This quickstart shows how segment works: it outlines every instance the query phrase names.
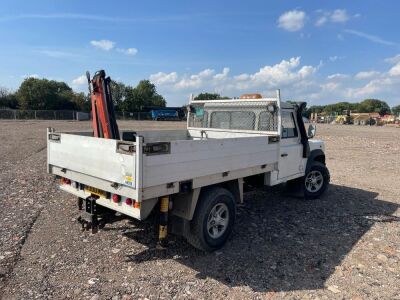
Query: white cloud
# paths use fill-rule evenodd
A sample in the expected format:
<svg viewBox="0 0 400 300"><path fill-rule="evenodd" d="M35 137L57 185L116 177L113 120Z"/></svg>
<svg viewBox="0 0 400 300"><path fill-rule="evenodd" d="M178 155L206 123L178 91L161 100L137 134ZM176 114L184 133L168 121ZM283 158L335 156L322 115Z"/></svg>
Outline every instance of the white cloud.
<svg viewBox="0 0 400 300"><path fill-rule="evenodd" d="M297 89L310 86L306 81L315 73L318 67L311 66L307 65L303 66L300 65L300 57L294 57L288 60L283 60L279 63L274 65L268 65L261 68L256 72L251 74L245 73L232 76L228 67L225 67L220 73L216 73L214 69L206 69L194 74L184 74L180 76L176 72L168 73L160 72L150 75L150 80L168 91L186 91L190 92L203 91L216 91L222 93L238 92L243 90L250 91L262 89L273 89L284 86L295 85Z"/></svg>
<svg viewBox="0 0 400 300"><path fill-rule="evenodd" d="M202 71L198 74L198 76L203 78L211 76L215 73L215 70L211 69L206 69Z"/></svg>
<svg viewBox="0 0 400 300"><path fill-rule="evenodd" d="M296 10L291 10L293 11L288 11L281 15L278 20L278 27L288 31L293 32L301 30L304 26L305 21L306 17L306 13L304 11Z"/></svg>
<svg viewBox="0 0 400 300"><path fill-rule="evenodd" d="M336 9L331 13L330 18L331 21L337 23L343 23L347 22L350 18L345 9Z"/></svg>
<svg viewBox="0 0 400 300"><path fill-rule="evenodd" d="M325 83L320 85L323 90L333 91L340 87L340 83L336 82L327 82L329 83Z"/></svg>
<svg viewBox="0 0 400 300"><path fill-rule="evenodd" d="M388 63L395 64L400 62L400 54L395 55L397 56L386 58L384 61Z"/></svg>
<svg viewBox="0 0 400 300"><path fill-rule="evenodd" d="M175 89L196 89L202 87L205 83L210 81L215 71L211 69L206 69L204 70L199 72L199 73L188 76L189 75L184 75L174 86Z"/></svg>
<svg viewBox="0 0 400 300"><path fill-rule="evenodd" d="M345 74L338 73L334 74L327 76L327 79L330 80L341 80L345 79L349 77L349 75Z"/></svg>
<svg viewBox="0 0 400 300"><path fill-rule="evenodd" d="M317 12L319 16L318 17L314 24L315 26L320 27L324 25L329 22L332 23L346 23L351 18L345 9L336 9L332 11L318 10ZM353 18L357 18L361 15L359 14L354 14L356 15L352 16Z"/></svg>
<svg viewBox="0 0 400 300"><path fill-rule="evenodd" d="M86 92L87 90L88 83L86 75L81 75L71 81L71 86L75 91L80 92Z"/></svg>
<svg viewBox="0 0 400 300"><path fill-rule="evenodd" d="M363 38L375 43L391 46L399 46L399 44L391 41L389 41L377 36L354 30L346 29L344 32Z"/></svg>
<svg viewBox="0 0 400 300"><path fill-rule="evenodd" d="M293 57L274 64L266 65L253 72L234 74L227 67L217 72L210 68L193 73L180 74L176 72L166 73L161 72L151 75L151 80L159 85L158 89L167 99L171 98L169 105L181 105L185 103L189 93L214 92L231 97L239 96L244 93L251 93L258 92L265 96L272 95L275 89L281 88L283 99L296 99L306 101L311 105L325 104L330 102L345 101L354 102L369 98L377 98L387 101L390 106L395 105L400 97L398 86L400 86L400 62L390 66L384 71L369 70L356 73L351 76L347 74L339 73L331 74L325 77L318 73L321 65L303 65L300 57ZM389 61L393 62L398 58L394 58Z"/></svg>
<svg viewBox="0 0 400 300"><path fill-rule="evenodd" d="M121 48L117 48L116 50L121 53L132 56L136 55L138 52L139 51L135 48L126 48L128 49Z"/></svg>
<svg viewBox="0 0 400 300"><path fill-rule="evenodd" d="M322 15L324 16L319 17L315 23L315 26L319 26L317 27L324 25L329 19L327 15Z"/></svg>
<svg viewBox="0 0 400 300"><path fill-rule="evenodd" d="M36 74L25 74L20 77L24 79L31 78L35 78L35 79L39 78L39 75L35 73Z"/></svg>
<svg viewBox="0 0 400 300"><path fill-rule="evenodd" d="M329 59L332 63L333 62L344 59L346 57L344 56L338 56L334 55L336 56L330 56Z"/></svg>
<svg viewBox="0 0 400 300"><path fill-rule="evenodd" d="M271 86L279 86L280 84L284 85L290 83L301 80L308 77L316 71L316 67L310 66L304 66L297 70L300 64L300 57L294 57L289 60L283 60L278 64L271 66L265 66L255 73L250 76L250 79L253 84L265 84Z"/></svg>
<svg viewBox="0 0 400 300"><path fill-rule="evenodd" d="M108 40L102 39L104 40L94 40L90 41L90 44L96 48L106 51L108 51L114 48L115 44L115 42Z"/></svg>
<svg viewBox="0 0 400 300"><path fill-rule="evenodd" d="M378 76L381 73L377 71L361 71L355 75L355 79L361 80L368 79Z"/></svg>
<svg viewBox="0 0 400 300"><path fill-rule="evenodd" d="M177 72L166 73L162 72L158 72L158 73L153 74L149 77L152 82L158 85L164 85L162 84L172 83L176 82L176 81L178 77Z"/></svg>
<svg viewBox="0 0 400 300"><path fill-rule="evenodd" d="M400 84L400 64L398 64L393 67L387 72L380 73L376 71L375 78L373 77L368 83L363 86L359 87L349 87L346 92L346 96L358 99L363 98L373 98L384 99L394 104L393 101L398 99L399 96L398 91L398 87ZM360 72L359 74L364 72Z"/></svg>
<svg viewBox="0 0 400 300"><path fill-rule="evenodd" d="M305 78L308 77L314 73L315 73L316 69L315 67L309 66L304 66L298 71L298 75L299 74L301 78Z"/></svg>
<svg viewBox="0 0 400 300"><path fill-rule="evenodd" d="M226 67L224 67L222 73L216 74L214 77L215 80L223 80L227 78L230 71L230 68Z"/></svg>
<svg viewBox="0 0 400 300"><path fill-rule="evenodd" d="M250 77L250 75L245 73L243 74L239 74L241 75L234 76L234 80L237 81L244 81L249 79Z"/></svg>
<svg viewBox="0 0 400 300"><path fill-rule="evenodd" d="M76 86L80 86L88 83L86 75L82 75L72 80L72 85Z"/></svg>
<svg viewBox="0 0 400 300"><path fill-rule="evenodd" d="M399 76L400 74L400 63L397 63L396 65L392 67L389 71L389 75L392 76Z"/></svg>
<svg viewBox="0 0 400 300"><path fill-rule="evenodd" d="M383 85L384 81L378 80L372 80L364 86L359 88L349 88L347 91L347 96L350 97L355 98L370 97L375 94L381 92Z"/></svg>

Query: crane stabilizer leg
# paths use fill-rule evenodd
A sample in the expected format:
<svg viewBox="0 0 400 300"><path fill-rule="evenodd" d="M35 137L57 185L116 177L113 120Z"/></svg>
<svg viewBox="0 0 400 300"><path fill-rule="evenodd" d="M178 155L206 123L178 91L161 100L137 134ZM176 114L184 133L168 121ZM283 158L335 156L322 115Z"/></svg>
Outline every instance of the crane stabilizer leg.
<svg viewBox="0 0 400 300"><path fill-rule="evenodd" d="M90 94L91 94L92 112L92 124L95 138L96 137L111 139L120 139L118 127L116 120L113 102L112 100L110 84L111 80L108 76L106 79L106 75L104 70L97 71L91 80L89 72L87 72Z"/></svg>

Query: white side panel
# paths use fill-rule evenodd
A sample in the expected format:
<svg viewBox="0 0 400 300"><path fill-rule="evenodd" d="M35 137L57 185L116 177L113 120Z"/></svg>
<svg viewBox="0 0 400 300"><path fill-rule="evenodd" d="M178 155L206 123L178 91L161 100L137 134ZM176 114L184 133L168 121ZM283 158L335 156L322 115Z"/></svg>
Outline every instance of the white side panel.
<svg viewBox="0 0 400 300"><path fill-rule="evenodd" d="M61 134L61 138L59 142L51 141L48 142L49 152L48 158L49 164L91 176L118 183L124 184L127 176L131 176L135 177L135 170L134 155L121 154L117 152L116 140L96 138L77 135ZM133 187L135 186L136 178L133 178Z"/></svg>
<svg viewBox="0 0 400 300"><path fill-rule="evenodd" d="M268 164L275 164L278 160L278 143L268 144L268 136L231 138L216 140L212 139L204 140L198 140L176 141L171 142L171 153L161 155L143 156L143 188L176 181L191 179L198 177L203 176Z"/></svg>

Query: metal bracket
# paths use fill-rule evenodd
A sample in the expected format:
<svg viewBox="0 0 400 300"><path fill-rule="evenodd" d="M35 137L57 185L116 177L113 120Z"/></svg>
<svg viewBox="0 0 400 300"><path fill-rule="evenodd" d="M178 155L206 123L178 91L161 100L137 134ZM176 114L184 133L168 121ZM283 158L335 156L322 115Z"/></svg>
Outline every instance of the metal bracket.
<svg viewBox="0 0 400 300"><path fill-rule="evenodd" d="M143 153L147 155L152 155L169 154L171 150L171 146L169 142L158 142L154 143L148 143L143 146Z"/></svg>
<svg viewBox="0 0 400 300"><path fill-rule="evenodd" d="M117 144L117 150L116 148L117 153L126 154L131 155L136 152L136 148L134 144L132 142L118 141Z"/></svg>
<svg viewBox="0 0 400 300"><path fill-rule="evenodd" d="M48 135L48 139L51 141L60 143L61 141L61 135L56 133L49 133Z"/></svg>

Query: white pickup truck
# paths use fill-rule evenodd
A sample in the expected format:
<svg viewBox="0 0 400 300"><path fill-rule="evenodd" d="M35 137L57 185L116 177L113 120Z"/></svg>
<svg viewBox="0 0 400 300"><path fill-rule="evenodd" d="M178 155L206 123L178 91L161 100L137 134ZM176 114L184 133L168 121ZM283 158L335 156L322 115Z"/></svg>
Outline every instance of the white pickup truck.
<svg viewBox="0 0 400 300"><path fill-rule="evenodd" d="M235 207L237 202L243 202L243 184L254 185L258 183L269 186L287 182L299 184L306 198L317 198L324 192L331 178L326 167L323 142L312 139L316 129L311 125L307 134L300 114L306 103L292 104L281 102L278 90L276 98L218 100L198 101L191 99L188 107L187 130L121 131L122 140L105 139L93 137L91 132L57 132L49 127L47 134L47 154L48 172L59 177L61 189L78 197L79 206L85 216L83 220L93 228L110 212L118 212L140 220L147 218L152 211L160 212L160 239L164 240L169 225L169 231L183 236L195 247L209 251L222 247L231 233L235 220Z"/></svg>

